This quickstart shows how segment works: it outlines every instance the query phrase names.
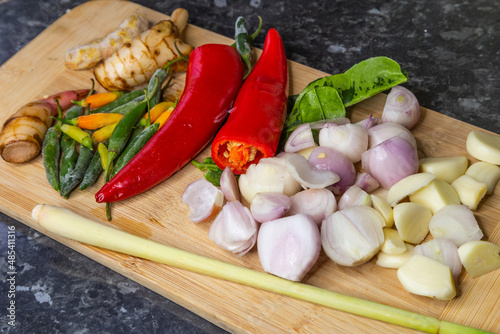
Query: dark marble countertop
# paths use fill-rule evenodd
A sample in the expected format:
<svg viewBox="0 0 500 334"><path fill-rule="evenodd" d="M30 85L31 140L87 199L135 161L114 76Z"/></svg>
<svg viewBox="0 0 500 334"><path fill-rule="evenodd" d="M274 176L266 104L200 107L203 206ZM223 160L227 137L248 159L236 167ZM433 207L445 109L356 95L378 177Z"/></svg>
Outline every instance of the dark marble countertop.
<svg viewBox="0 0 500 334"><path fill-rule="evenodd" d="M438 1L428 0L406 1L389 0L363 1L312 1L229 0L163 1L144 0L135 2L167 14L177 7L185 7L190 13L190 23L232 38L235 19L241 15L250 20L256 20L259 14L264 20L264 30L274 26L282 36L289 59L329 73L343 72L354 64L369 57L382 55L394 58L409 74L409 79L405 86L413 91L423 106L500 134L500 2L493 0L446 0ZM223 330L159 295L58 243L0 212L0 333L223 333ZM84 1L77 0L2 0L0 4L0 65L6 61L59 17ZM17 306L16 327L10 326L6 317L7 281L7 229L15 227L18 280L15 293ZM262 48L263 38L262 33L254 45Z"/></svg>

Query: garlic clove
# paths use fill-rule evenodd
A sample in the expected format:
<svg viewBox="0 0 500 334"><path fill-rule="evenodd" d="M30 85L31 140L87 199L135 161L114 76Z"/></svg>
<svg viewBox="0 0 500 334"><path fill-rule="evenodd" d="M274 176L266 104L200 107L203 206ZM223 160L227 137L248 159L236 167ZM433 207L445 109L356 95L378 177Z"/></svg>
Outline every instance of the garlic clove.
<svg viewBox="0 0 500 334"><path fill-rule="evenodd" d="M461 204L460 199L454 188L448 183L444 181L440 180L433 180L427 185L418 190L414 193L409 195L409 200L414 203L418 203L423 205L428 208L434 213L446 206L449 205Z"/></svg>
<svg viewBox="0 0 500 334"><path fill-rule="evenodd" d="M397 276L406 291L411 293L447 301L453 299L456 295L456 291L454 281L449 267L433 259L421 255L415 254L397 271Z"/></svg>
<svg viewBox="0 0 500 334"><path fill-rule="evenodd" d="M458 195L462 204L466 205L472 210L476 210L479 203L486 194L488 189L486 184L478 181L467 175L463 175L452 182L451 186L454 188Z"/></svg>
<svg viewBox="0 0 500 334"><path fill-rule="evenodd" d="M480 276L500 268L500 247L490 242L477 240L479 241L470 241L465 243L458 248L458 253L461 261L468 274L473 278Z"/></svg>
<svg viewBox="0 0 500 334"><path fill-rule="evenodd" d="M497 165L500 165L500 136L480 131L471 131L468 135L466 142L466 148L468 153L475 158L482 161Z"/></svg>
<svg viewBox="0 0 500 334"><path fill-rule="evenodd" d="M493 194L495 188L497 184L500 179L500 167L496 165L481 161L480 161L473 164L466 170L465 174L471 177L479 182L485 183L487 186L487 194L489 195Z"/></svg>
<svg viewBox="0 0 500 334"><path fill-rule="evenodd" d="M385 226L387 227L391 227L395 224L394 223L393 209L385 199L377 195L371 194L372 207L378 211L382 216L386 223Z"/></svg>
<svg viewBox="0 0 500 334"><path fill-rule="evenodd" d="M438 261L450 267L452 272L453 277L456 279L460 273L462 269L462 264L459 257L458 250L457 246L450 240L445 238L435 238L437 239L432 239L419 245L415 246L414 253L428 257Z"/></svg>
<svg viewBox="0 0 500 334"><path fill-rule="evenodd" d="M419 160L419 168L420 172L426 172L431 173L435 175L437 180L442 180L449 183L453 182L457 178L465 173L469 163L467 157L463 156L456 156L452 157L433 157L423 158Z"/></svg>
<svg viewBox="0 0 500 334"><path fill-rule="evenodd" d="M412 194L429 184L435 177L435 175L428 173L415 173L417 174L410 175L404 178L393 185L389 190L387 197L387 201L391 206L395 206L399 201Z"/></svg>
<svg viewBox="0 0 500 334"><path fill-rule="evenodd" d="M393 209L394 221L397 230L403 240L409 243L416 244L422 242L429 232L429 224L432 217L431 210L417 203L406 202L397 204Z"/></svg>
<svg viewBox="0 0 500 334"><path fill-rule="evenodd" d="M406 251L400 254L388 254L381 251L377 253L377 258L376 265L381 267L388 268L397 269L404 265L414 254L414 246L405 242Z"/></svg>
<svg viewBox="0 0 500 334"><path fill-rule="evenodd" d="M384 238L384 242L382 246L381 251L387 254L397 255L404 253L407 249L406 244L399 234L397 230L390 228L383 228Z"/></svg>

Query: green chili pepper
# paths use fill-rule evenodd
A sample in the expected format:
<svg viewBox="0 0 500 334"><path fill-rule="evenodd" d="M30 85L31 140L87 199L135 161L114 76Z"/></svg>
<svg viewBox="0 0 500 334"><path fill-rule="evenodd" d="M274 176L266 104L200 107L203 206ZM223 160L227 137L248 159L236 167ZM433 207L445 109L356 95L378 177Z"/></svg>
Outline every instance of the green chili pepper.
<svg viewBox="0 0 500 334"><path fill-rule="evenodd" d="M49 128L45 135L42 146L42 150L43 164L46 172L46 176L49 183L56 191L60 191L59 176L59 162L61 153L60 149L61 125L62 125L59 120L55 125ZM56 100L58 108L58 116L61 117L62 112L58 101Z"/></svg>
<svg viewBox="0 0 500 334"><path fill-rule="evenodd" d="M132 100L113 109L109 111L106 112L111 113L119 113L124 115L134 108L136 106L143 102L145 100L145 96L143 95Z"/></svg>
<svg viewBox="0 0 500 334"><path fill-rule="evenodd" d="M121 96L114 101L103 106L92 111L92 113L98 113L117 112L115 111L111 111L130 102L138 98L144 98L145 93L143 89L142 88L127 93Z"/></svg>
<svg viewBox="0 0 500 334"><path fill-rule="evenodd" d="M109 173L112 169L112 166L116 157L121 153L127 144L134 128L136 125L144 115L146 111L147 104L152 95L154 95L158 87L158 77L155 81L156 83L155 87L146 97L146 99L125 115L118 123L109 140L108 149L108 161L104 172L106 183L108 180Z"/></svg>
<svg viewBox="0 0 500 334"><path fill-rule="evenodd" d="M92 140L89 133L80 128L76 126L67 124L63 124L61 127L61 131L65 134L92 151L93 147Z"/></svg>
<svg viewBox="0 0 500 334"><path fill-rule="evenodd" d="M92 159L89 165L86 170L79 188L81 190L83 190L94 184L102 173L103 169L101 161L101 156L98 150L96 150L93 155Z"/></svg>
<svg viewBox="0 0 500 334"><path fill-rule="evenodd" d="M166 79L169 73L169 68L165 69L166 68L160 68L155 71L155 72L149 81L148 87L147 90L147 95L150 95L151 92L154 88L155 92L149 101L149 103L148 110L149 110L159 103L161 98L161 93L162 93L161 89L157 89L155 88L156 84L156 77L158 80L158 87L161 87Z"/></svg>
<svg viewBox="0 0 500 334"><path fill-rule="evenodd" d="M93 154L91 150L84 146L81 146L79 155L74 168L67 174L65 180L67 181L61 185L61 196L68 198L73 189L81 182L90 163L93 157Z"/></svg>
<svg viewBox="0 0 500 334"><path fill-rule="evenodd" d="M235 46L242 59L248 70L245 76L245 78L249 75L252 69L251 54L251 45L253 41L256 37L260 31L262 24L262 20L259 16L259 26L257 30L251 35L249 35L246 26L246 20L241 16L237 18L235 25Z"/></svg>
<svg viewBox="0 0 500 334"><path fill-rule="evenodd" d="M67 178L68 174L72 171L76 164L77 159L78 155L76 148L76 141L71 138L65 134L62 134L61 139L61 145L60 143L62 153L60 169L59 176L60 189L64 188L66 182L68 182Z"/></svg>
<svg viewBox="0 0 500 334"><path fill-rule="evenodd" d="M159 123L155 123L145 128L137 137L135 137L130 143L123 151L118 158L110 176L110 178L114 177L142 148L151 138L155 134L159 128Z"/></svg>
<svg viewBox="0 0 500 334"><path fill-rule="evenodd" d="M83 115L84 111L84 108L78 105L73 105L72 107L67 110L65 115L64 118L66 120L70 120L80 116Z"/></svg>

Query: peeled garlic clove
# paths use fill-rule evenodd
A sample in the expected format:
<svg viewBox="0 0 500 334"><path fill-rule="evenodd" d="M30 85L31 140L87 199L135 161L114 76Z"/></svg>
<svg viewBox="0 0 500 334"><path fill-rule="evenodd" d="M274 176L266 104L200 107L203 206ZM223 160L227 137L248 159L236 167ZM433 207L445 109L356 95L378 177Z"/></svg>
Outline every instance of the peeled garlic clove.
<svg viewBox="0 0 500 334"><path fill-rule="evenodd" d="M458 253L461 261L468 274L473 278L480 276L500 268L500 247L490 242L477 240L479 241L470 241L465 243L458 248Z"/></svg>
<svg viewBox="0 0 500 334"><path fill-rule="evenodd" d="M449 267L435 260L421 255L416 254L397 270L397 276L406 291L411 293L423 296L444 300L452 300L456 295L456 291L454 282L451 271Z"/></svg>
<svg viewBox="0 0 500 334"><path fill-rule="evenodd" d="M385 199L377 195L371 194L372 207L378 211L382 216L386 223L385 227L392 227L394 223L393 209Z"/></svg>
<svg viewBox="0 0 500 334"><path fill-rule="evenodd" d="M429 224L429 228L431 235L435 238L443 237L448 239L455 243L458 247L468 241L479 240L484 236L470 208L464 205L448 205L436 212L433 216Z"/></svg>
<svg viewBox="0 0 500 334"><path fill-rule="evenodd" d="M444 207L448 205L461 204L460 199L454 188L448 183L444 181L440 180L433 180L427 185L418 190L414 193L409 195L409 200L412 202L421 204L430 209L434 213Z"/></svg>
<svg viewBox="0 0 500 334"><path fill-rule="evenodd" d="M463 156L455 156L453 157L433 157L423 158L419 160L419 166L420 172L426 172L431 173L435 175L437 180L442 180L449 183L453 182L455 179L464 174L468 166L468 161L467 157Z"/></svg>
<svg viewBox="0 0 500 334"><path fill-rule="evenodd" d="M391 206L395 206L399 201L413 193L429 184L435 177L435 175L428 173L417 173L406 177L394 184L389 190L387 197L387 201Z"/></svg>
<svg viewBox="0 0 500 334"><path fill-rule="evenodd" d="M388 254L381 251L377 254L377 258L376 265L380 266L380 267L397 269L404 265L414 254L414 246L405 242L406 251L400 254Z"/></svg>
<svg viewBox="0 0 500 334"><path fill-rule="evenodd" d="M316 262L319 256L321 248L319 228L316 223L307 215L298 214L266 222L262 224L259 231L257 244L259 257L262 266L265 271L280 277L295 281L300 281Z"/></svg>
<svg viewBox="0 0 500 334"><path fill-rule="evenodd" d="M190 209L189 220L196 223L205 222L210 220L216 216L220 211L224 202L224 196L220 190L211 183L205 179L199 179L190 183L185 189L181 197L182 201L189 206Z"/></svg>
<svg viewBox="0 0 500 334"><path fill-rule="evenodd" d="M496 165L485 162L480 161L473 164L466 170L465 174L471 177L479 182L485 183L487 186L487 194L490 195L494 192L495 187L500 179L500 167Z"/></svg>
<svg viewBox="0 0 500 334"><path fill-rule="evenodd" d="M468 135L466 142L466 148L468 153L475 158L482 161L497 165L500 165L500 137L496 135L480 131L471 131Z"/></svg>
<svg viewBox="0 0 500 334"><path fill-rule="evenodd" d="M210 228L208 234L209 239L211 240L219 246L240 256L245 254L252 249L256 242L258 227L249 210L237 201L236 201L226 203L219 214L215 219Z"/></svg>
<svg viewBox="0 0 500 334"><path fill-rule="evenodd" d="M323 220L332 213L337 210L337 203L335 197L332 192L327 189L323 188L321 189L309 189L299 192L291 197L291 206L288 214L292 215L297 214L307 214L311 216L318 226L320 226Z"/></svg>
<svg viewBox="0 0 500 334"><path fill-rule="evenodd" d="M339 181L340 177L335 173L331 171L319 169L313 166L306 158L299 154L295 153L290 153L285 156L285 160L288 172L305 188L315 188L315 189L327 187Z"/></svg>
<svg viewBox="0 0 500 334"><path fill-rule="evenodd" d="M397 230L404 241L414 244L417 244L424 240L429 232L429 224L432 217L431 210L417 203L411 203L407 202L398 204L393 208L394 222Z"/></svg>
<svg viewBox="0 0 500 334"><path fill-rule="evenodd" d="M456 279L460 273L462 269L462 264L459 257L458 250L457 246L453 242L448 239L444 238L436 238L423 243L419 245L415 246L414 253L428 257L438 261L450 267L452 272L453 277Z"/></svg>
<svg viewBox="0 0 500 334"><path fill-rule="evenodd" d="M371 206L372 204L370 195L359 187L354 185L346 190L339 200L338 205L339 210L343 209L350 206L360 205L364 205Z"/></svg>
<svg viewBox="0 0 500 334"><path fill-rule="evenodd" d="M221 176L220 180L220 184L221 190L225 197L228 202L233 201L239 201L240 199L238 184L234 175L230 167L228 165L224 170Z"/></svg>
<svg viewBox="0 0 500 334"><path fill-rule="evenodd" d="M381 251L385 253L390 254L396 255L404 253L407 249L404 241L396 230L389 228L383 228L384 236L384 242L382 246Z"/></svg>
<svg viewBox="0 0 500 334"><path fill-rule="evenodd" d="M452 182L451 186L454 188L458 195L462 204L466 205L472 210L476 210L479 203L486 194L488 188L486 184L478 181L467 175L463 175Z"/></svg>
<svg viewBox="0 0 500 334"><path fill-rule="evenodd" d="M321 238L323 249L329 258L338 264L346 266L354 266L362 264L370 260L380 249L384 241L382 228L383 219L375 209L367 206L352 206L336 212L326 218L321 225Z"/></svg>
<svg viewBox="0 0 500 334"><path fill-rule="evenodd" d="M261 223L268 221L277 219L282 217L287 213L291 206L291 199L287 196L281 193L258 193L254 198L250 206L250 210L255 220Z"/></svg>

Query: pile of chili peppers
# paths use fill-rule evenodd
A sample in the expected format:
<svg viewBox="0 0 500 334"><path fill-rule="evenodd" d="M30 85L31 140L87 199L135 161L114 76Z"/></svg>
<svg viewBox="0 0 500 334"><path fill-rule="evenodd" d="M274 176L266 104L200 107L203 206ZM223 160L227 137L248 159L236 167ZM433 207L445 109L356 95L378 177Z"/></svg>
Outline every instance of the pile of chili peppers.
<svg viewBox="0 0 500 334"><path fill-rule="evenodd" d="M79 183L81 191L94 184L104 171L105 185L95 194L96 202L107 204L107 218L111 219L109 208L110 203L127 199L146 191L170 177L202 151L215 136L212 148L212 157L220 168L230 166L236 174L244 173L250 164L275 154L286 115L286 106L288 94L288 73L286 56L281 38L275 29L270 29L267 34L262 55L252 69L251 44L258 34L262 23L260 19L259 28L251 36L247 33L245 21L241 16L236 22L235 42L233 46L218 44L205 44L194 49L189 58L184 91L176 104L161 101L161 88L169 75L169 66L159 69L151 79L147 88L125 93L106 93L91 95L81 101L75 101L75 105L62 117L54 118L58 121L52 128L53 136L47 136L44 145L44 162L49 183L66 198Z"/></svg>

